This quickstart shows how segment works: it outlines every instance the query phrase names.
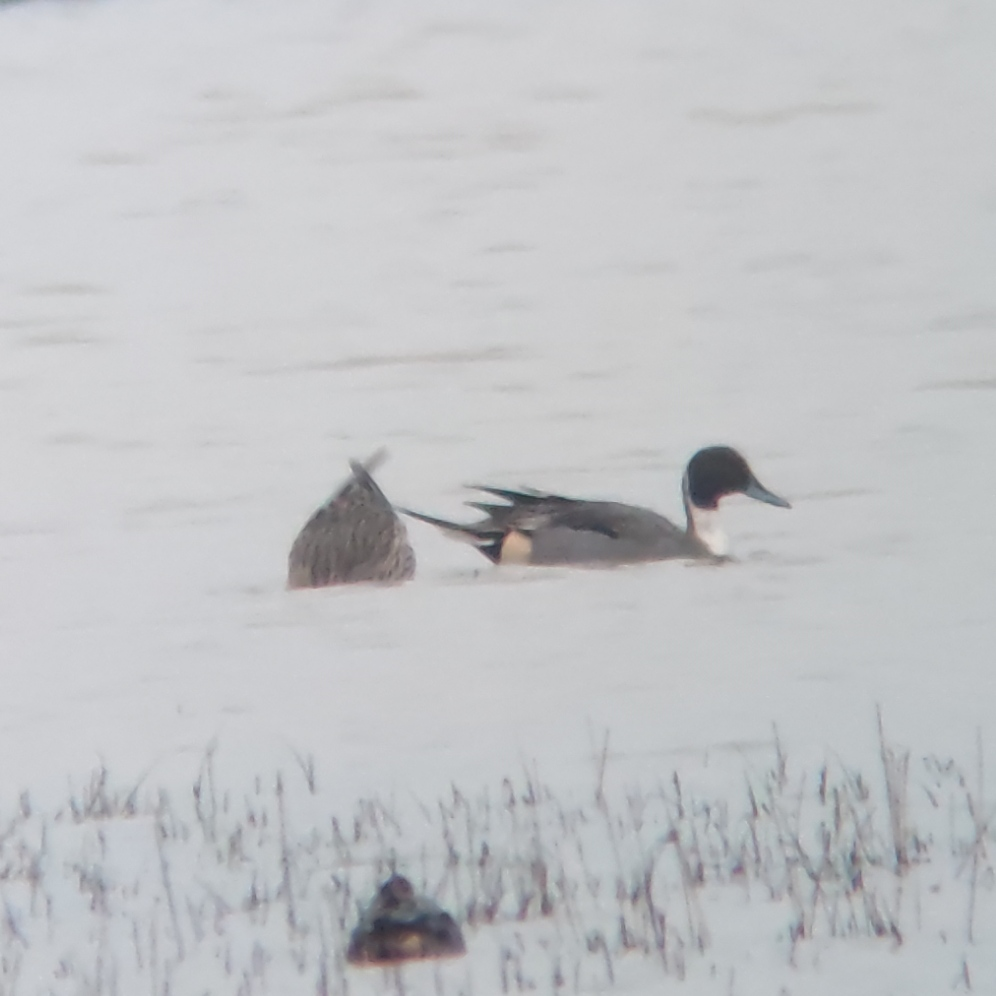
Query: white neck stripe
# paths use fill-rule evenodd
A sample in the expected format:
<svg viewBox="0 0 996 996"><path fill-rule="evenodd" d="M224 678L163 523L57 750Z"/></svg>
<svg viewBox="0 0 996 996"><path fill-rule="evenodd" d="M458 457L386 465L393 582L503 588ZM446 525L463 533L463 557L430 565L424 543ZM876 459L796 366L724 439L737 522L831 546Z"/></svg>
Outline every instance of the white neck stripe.
<svg viewBox="0 0 996 996"><path fill-rule="evenodd" d="M729 544L727 536L720 523L718 510L701 509L689 503L689 511L692 527L696 535L714 556L720 557L727 556L729 549Z"/></svg>

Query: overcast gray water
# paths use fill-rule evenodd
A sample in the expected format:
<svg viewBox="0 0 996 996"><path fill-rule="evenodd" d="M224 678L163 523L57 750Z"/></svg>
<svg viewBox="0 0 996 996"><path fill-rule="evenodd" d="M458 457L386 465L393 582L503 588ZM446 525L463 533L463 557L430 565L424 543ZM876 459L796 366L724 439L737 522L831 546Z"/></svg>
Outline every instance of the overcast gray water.
<svg viewBox="0 0 996 996"><path fill-rule="evenodd" d="M313 751L345 794L498 777L530 757L565 781L589 772L590 731L611 730L615 749L645 773L662 757L751 748L778 730L794 750L869 756L878 702L895 739L943 754L993 736L996 368L996 94L993 9L985 3L768 4L729 15L719 4L582 3L569 19L557 4L484 8L302 2L287 4L25 4L0 11L0 641L4 678L0 723L9 789L86 770L100 758L126 772L182 765L216 735L248 766ZM482 481L633 501L678 517L683 463L701 444L740 446L765 484L793 501L791 513L740 500L726 510L737 564L718 570L670 563L608 572L496 571L474 552L413 524L420 576L402 589L286 593L284 560L297 528L345 474L347 458L390 447L381 484L398 503L460 516L464 483Z"/></svg>

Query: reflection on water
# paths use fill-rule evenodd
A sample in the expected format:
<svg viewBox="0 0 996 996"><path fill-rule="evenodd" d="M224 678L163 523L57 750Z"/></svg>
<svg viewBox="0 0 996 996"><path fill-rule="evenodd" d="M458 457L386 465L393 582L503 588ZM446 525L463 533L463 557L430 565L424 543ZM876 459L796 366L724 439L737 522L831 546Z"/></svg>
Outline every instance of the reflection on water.
<svg viewBox="0 0 996 996"><path fill-rule="evenodd" d="M884 701L895 738L921 734L924 695L937 705L932 729L939 740L992 722L978 689L990 664L993 532L971 502L993 493L994 359L990 216L992 92L976 76L991 61L986 32L950 26L945 47L912 46L901 22L851 24L827 4L818 38L803 11L784 11L777 35L718 21L696 5L591 7L569 24L525 10L451 17L310 3L241 12L210 4L194 34L166 9L80 8L70 36L54 5L0 13L0 170L0 458L0 636L12 697L0 714L40 773L62 770L91 748L131 763L225 731L292 735L369 779L447 781L452 774L409 764L427 744L454 744L453 766L482 777L532 753L571 764L584 754L584 720L618 730L620 756L640 759L764 739L775 720L788 740L848 749L855 716ZM461 515L465 482L479 480L627 500L681 519L680 470L693 450L716 441L738 445L796 508L785 521L734 501L725 512L739 563L721 570L665 565L597 572L491 570L473 552L414 524L420 575L405 589L289 594L283 590L287 549L301 517L335 486L345 459L388 445L382 483L395 502ZM412 717L408 758L391 746L398 715ZM45 752L58 733L81 748Z"/></svg>
<svg viewBox="0 0 996 996"><path fill-rule="evenodd" d="M787 124L809 117L872 114L879 110L875 104L867 101L847 101L845 102L816 102L746 111L736 111L718 108L697 108L690 111L688 116L693 120L728 126L770 126Z"/></svg>

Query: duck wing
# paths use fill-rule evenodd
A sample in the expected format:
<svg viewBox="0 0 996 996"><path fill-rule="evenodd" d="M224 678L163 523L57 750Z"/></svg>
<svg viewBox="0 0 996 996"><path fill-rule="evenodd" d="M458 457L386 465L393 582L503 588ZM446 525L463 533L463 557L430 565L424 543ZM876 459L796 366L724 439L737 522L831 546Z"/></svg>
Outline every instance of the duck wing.
<svg viewBox="0 0 996 996"><path fill-rule="evenodd" d="M577 499L530 489L514 490L480 486L475 486L477 490L505 499L507 504L472 502L466 504L483 512L494 526L515 529L529 535L548 529L557 528L598 534L611 539L620 539L644 525L646 517L666 524L679 532L671 523L649 510L614 502Z"/></svg>
<svg viewBox="0 0 996 996"><path fill-rule="evenodd" d="M498 502L471 501L467 504L483 514L481 521L468 524L458 523L406 509L400 511L472 544L494 563L509 562L550 565L611 565L699 555L694 538L669 520L648 509L619 503L576 499L526 488L510 489L475 485L476 490L502 500Z"/></svg>
<svg viewBox="0 0 996 996"><path fill-rule="evenodd" d="M652 510L616 502L576 499L529 489L514 490L487 486L477 489L504 500L504 504L473 502L469 503L485 515L485 520L475 526L478 532L519 533L529 540L528 561L535 564L616 564L685 556L691 552L691 542L686 531Z"/></svg>

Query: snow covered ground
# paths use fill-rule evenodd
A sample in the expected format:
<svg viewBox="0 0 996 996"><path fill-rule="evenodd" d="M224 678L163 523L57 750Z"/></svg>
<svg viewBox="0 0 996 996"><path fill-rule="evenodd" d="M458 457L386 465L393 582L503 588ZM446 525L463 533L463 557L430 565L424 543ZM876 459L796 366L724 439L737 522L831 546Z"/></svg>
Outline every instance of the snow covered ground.
<svg viewBox="0 0 996 996"><path fill-rule="evenodd" d="M726 994L996 992L993 878L985 787L994 744L996 396L996 8L985 0L570 2L39 1L0 8L0 655L2 992L316 992L496 992L524 985L571 991L687 989ZM741 563L721 570L670 564L601 572L492 570L477 554L413 524L420 576L404 588L287 593L285 556L298 527L345 473L347 458L390 447L380 482L399 503L458 516L466 482L521 484L640 503L680 516L679 480L689 454L710 442L734 443L793 511L731 501L725 518ZM341 968L342 930L392 860L466 921L468 958L393 975ZM691 832L678 812L673 772L709 813L726 806L736 841L752 827L748 782L778 787L765 826L777 842L745 872L721 845L699 881L678 862L653 880L685 954L660 946L644 901L647 944L627 950L616 887ZM837 937L828 913L792 941L805 902L776 876L797 837L834 823L839 856L849 840L818 791L824 763L852 806L868 868L853 937ZM484 841L512 869L561 868L582 894L518 916L512 885L491 923L469 917ZM891 749L909 751L910 870L895 875L876 705ZM443 826L454 789L494 814L462 825L455 865ZM522 833L501 801L536 797L534 830ZM584 825L586 864L554 861ZM210 770L217 812L193 798ZM877 939L865 896L887 907ZM775 729L791 775L780 778Z"/></svg>

